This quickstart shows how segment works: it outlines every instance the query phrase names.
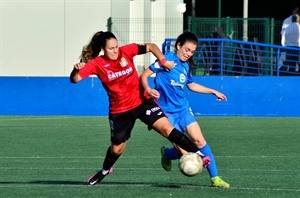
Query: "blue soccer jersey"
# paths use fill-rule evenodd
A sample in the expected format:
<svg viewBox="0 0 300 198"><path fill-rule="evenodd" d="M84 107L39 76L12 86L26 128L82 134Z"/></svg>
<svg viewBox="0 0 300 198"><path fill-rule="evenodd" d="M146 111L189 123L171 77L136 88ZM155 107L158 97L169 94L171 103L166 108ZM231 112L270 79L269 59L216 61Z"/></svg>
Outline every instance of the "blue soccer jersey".
<svg viewBox="0 0 300 198"><path fill-rule="evenodd" d="M185 85L193 82L188 63L180 61L176 54L174 52L170 52L164 55L167 60L174 60L174 67L170 71L166 71L156 62L150 65L150 69L155 73L156 73L156 77L154 81L155 89L160 92L160 98L157 100L159 104L164 111L169 113L176 112L180 111L189 107L187 99L185 96Z"/></svg>

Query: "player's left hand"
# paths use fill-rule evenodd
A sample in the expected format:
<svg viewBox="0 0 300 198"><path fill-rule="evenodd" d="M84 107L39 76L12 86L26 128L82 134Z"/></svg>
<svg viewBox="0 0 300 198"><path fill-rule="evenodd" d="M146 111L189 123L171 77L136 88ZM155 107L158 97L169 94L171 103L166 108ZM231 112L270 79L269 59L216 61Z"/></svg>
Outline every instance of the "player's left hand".
<svg viewBox="0 0 300 198"><path fill-rule="evenodd" d="M227 97L223 94L219 92L216 91L216 93L214 93L217 98L216 100L219 101L223 101L221 100L227 101Z"/></svg>
<svg viewBox="0 0 300 198"><path fill-rule="evenodd" d="M157 99L160 97L160 93L155 89L151 89L147 90L147 92L152 98Z"/></svg>

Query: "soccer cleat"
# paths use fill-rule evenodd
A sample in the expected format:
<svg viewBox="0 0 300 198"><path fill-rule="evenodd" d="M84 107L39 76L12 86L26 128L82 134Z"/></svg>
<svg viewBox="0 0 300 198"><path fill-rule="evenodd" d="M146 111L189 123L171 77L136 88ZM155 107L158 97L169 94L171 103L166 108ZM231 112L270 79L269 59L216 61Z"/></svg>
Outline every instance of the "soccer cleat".
<svg viewBox="0 0 300 198"><path fill-rule="evenodd" d="M109 170L109 174L111 174L113 172L113 168L112 166Z"/></svg>
<svg viewBox="0 0 300 198"><path fill-rule="evenodd" d="M164 170L167 171L171 171L172 167L172 163L171 160L167 159L167 157L165 155L165 150L168 149L164 146L162 146L161 149L161 164Z"/></svg>
<svg viewBox="0 0 300 198"><path fill-rule="evenodd" d="M97 173L93 175L89 178L87 183L90 185L94 185L98 183L102 180L104 180L102 179L113 171L113 170L111 167L108 173L104 175L102 172L102 170L98 171Z"/></svg>
<svg viewBox="0 0 300 198"><path fill-rule="evenodd" d="M230 185L226 182L222 180L222 179L218 176L211 178L211 185L212 187L223 188L230 188Z"/></svg>

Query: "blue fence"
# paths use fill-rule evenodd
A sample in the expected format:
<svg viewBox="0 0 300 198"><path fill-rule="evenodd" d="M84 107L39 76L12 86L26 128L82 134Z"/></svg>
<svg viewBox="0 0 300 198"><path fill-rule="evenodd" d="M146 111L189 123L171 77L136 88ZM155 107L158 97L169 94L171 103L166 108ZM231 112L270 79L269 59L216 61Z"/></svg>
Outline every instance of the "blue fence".
<svg viewBox="0 0 300 198"><path fill-rule="evenodd" d="M238 40L224 39L204 39L200 38L198 47L194 55L194 59L196 63L196 69L194 72L195 75L210 75L233 76L300 76L299 60L300 48L285 47L278 45L272 45L255 42L246 42ZM169 38L163 43L162 48L164 53L174 50L175 39Z"/></svg>
<svg viewBox="0 0 300 198"><path fill-rule="evenodd" d="M95 77L90 77L77 84L71 84L68 77L0 77L0 115L7 115L11 116L18 115L32 115L36 116L51 115L73 115L108 116L108 100L107 95L99 80ZM226 94L228 98L228 102L217 102L214 96L210 95L205 95L188 92L188 96L192 109L196 115L209 116L300 116L300 106L298 101L300 97L298 77L280 77L264 76L260 77L228 76L197 76L193 78L197 83L217 89ZM152 86L153 81L149 80Z"/></svg>
<svg viewBox="0 0 300 198"><path fill-rule="evenodd" d="M285 47L274 45L269 45L256 42L248 42L226 39L199 39L199 45L195 54L194 54L197 66L194 77L195 82L219 90L228 96L228 102L216 102L214 96L210 95L202 95L188 92L191 107L196 115L213 116L300 116L300 106L298 101L300 97L299 86L299 49ZM90 77L83 81L77 84L71 84L68 77L0 77L0 115L75 115L108 116L108 97L100 81L95 77ZM166 39L163 45L163 52L174 50L174 45L175 39ZM149 84L153 83L151 79Z"/></svg>
<svg viewBox="0 0 300 198"><path fill-rule="evenodd" d="M98 79L94 77L88 78L77 84L71 84L68 77L0 77L0 115L89 115L93 116L100 115L107 115L108 109L108 102L107 95Z"/></svg>

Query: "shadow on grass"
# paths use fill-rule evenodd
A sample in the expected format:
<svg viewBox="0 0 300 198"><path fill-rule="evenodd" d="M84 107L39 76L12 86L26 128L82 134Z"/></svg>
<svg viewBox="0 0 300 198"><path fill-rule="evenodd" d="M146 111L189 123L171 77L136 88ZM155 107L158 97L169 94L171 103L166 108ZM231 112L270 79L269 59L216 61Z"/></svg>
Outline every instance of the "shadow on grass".
<svg viewBox="0 0 300 198"><path fill-rule="evenodd" d="M105 185L109 186L116 185L127 185L146 186L150 186L160 188L182 188L194 186L195 187L200 187L200 186L204 187L206 185L198 185L187 183L183 184L165 183L142 182L106 182L104 181L97 185L105 186ZM42 181L38 181L18 182L10 181L4 182L0 182L0 185L10 184L22 185L22 184L26 185L30 184L35 185L73 185L90 186L86 183L88 182L76 181L52 181L40 180Z"/></svg>

